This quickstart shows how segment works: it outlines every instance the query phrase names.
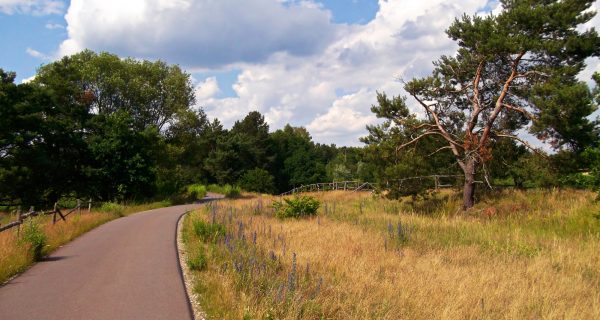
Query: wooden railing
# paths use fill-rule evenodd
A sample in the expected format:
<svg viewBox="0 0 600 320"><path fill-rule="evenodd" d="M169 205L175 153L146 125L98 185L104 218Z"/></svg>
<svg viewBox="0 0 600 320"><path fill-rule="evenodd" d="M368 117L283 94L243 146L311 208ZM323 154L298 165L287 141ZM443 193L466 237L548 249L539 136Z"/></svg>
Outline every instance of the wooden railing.
<svg viewBox="0 0 600 320"><path fill-rule="evenodd" d="M280 196L284 196L289 195L306 192L337 191L335 190L354 191L371 191L381 188L379 184L370 182L348 181L338 181L340 182L319 183L304 185L295 188L287 192L280 194ZM427 176L418 176L399 179L390 180L386 182L386 187L389 187L391 183L401 185L404 183L411 180L433 180L435 189L453 186L452 184L442 183L442 179L462 177L462 175L429 175Z"/></svg>
<svg viewBox="0 0 600 320"><path fill-rule="evenodd" d="M375 189L375 184L370 182L348 181L338 181L340 182L318 183L307 185L303 185L281 194L281 196L289 195L298 193L307 192L332 191L340 190L349 191L367 191Z"/></svg>
<svg viewBox="0 0 600 320"><path fill-rule="evenodd" d="M38 211L34 210L34 207L30 207L29 211L22 213L20 209L17 210L17 220L4 225L0 225L0 232L19 226L24 223L27 219L38 216L49 215L53 215L53 224L61 220L66 221L66 217L75 212L80 213L82 206L82 201L79 199L77 199L77 204L75 208L70 209L62 207L58 203L55 203L53 210L47 211ZM91 210L92 201L91 199L86 203L88 212L92 211ZM64 214L62 210L67 211Z"/></svg>

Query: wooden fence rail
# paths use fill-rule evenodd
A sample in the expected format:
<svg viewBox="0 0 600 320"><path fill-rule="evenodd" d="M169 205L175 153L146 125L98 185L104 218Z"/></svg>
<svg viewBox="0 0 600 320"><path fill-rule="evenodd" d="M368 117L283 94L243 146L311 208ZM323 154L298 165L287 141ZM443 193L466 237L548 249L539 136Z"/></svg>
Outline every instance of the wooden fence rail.
<svg viewBox="0 0 600 320"><path fill-rule="evenodd" d="M318 183L300 186L284 193L280 194L280 196L284 196L289 195L306 192L335 191L337 190L352 191L370 191L378 189L379 187L378 183L351 181L338 181L340 182ZM432 179L435 185L435 189L452 186L451 184L443 184L441 179L463 177L460 175L430 175L426 176L418 176L387 181L386 184L389 188L390 183L395 183L401 186L403 182L414 180L427 180Z"/></svg>
<svg viewBox="0 0 600 320"><path fill-rule="evenodd" d="M25 220L36 216L49 215L53 215L53 224L60 220L66 221L66 217L74 212L81 213L82 203L81 199L77 199L77 204L75 208L69 209L61 206L56 202L52 211L35 211L34 207L30 207L29 211L25 213L21 212L20 207L17 211L17 220L4 225L0 225L0 232L19 226L24 223ZM87 203L87 209L89 213L91 210L92 200L90 199ZM62 210L68 210L64 214Z"/></svg>
<svg viewBox="0 0 600 320"><path fill-rule="evenodd" d="M293 189L280 195L281 196L289 195L298 193L307 192L332 191L338 190L351 191L366 191L375 189L375 184L370 182L348 181L338 181L340 182L321 183L317 183L308 185L304 185Z"/></svg>

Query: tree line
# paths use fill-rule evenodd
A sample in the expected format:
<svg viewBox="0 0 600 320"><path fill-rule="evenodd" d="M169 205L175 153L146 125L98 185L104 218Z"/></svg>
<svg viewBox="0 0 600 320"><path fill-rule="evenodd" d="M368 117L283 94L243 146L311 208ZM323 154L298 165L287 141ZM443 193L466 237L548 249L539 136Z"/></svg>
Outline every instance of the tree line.
<svg viewBox="0 0 600 320"><path fill-rule="evenodd" d="M271 132L262 114L254 111L236 122L231 129L225 129L218 119L209 119L202 109L195 109L193 86L189 75L176 66L159 61L155 62L124 59L112 54L84 51L40 67L33 82L15 84L15 73L0 71L0 205L48 205L63 197L90 197L103 201L143 200L168 197L182 191L186 185L197 183L238 185L248 191L280 193L299 185L352 177L340 156L356 161L348 168L356 168L358 149L315 143L304 128L287 125L282 129ZM366 180L372 179L367 170L355 169Z"/></svg>
<svg viewBox="0 0 600 320"><path fill-rule="evenodd" d="M0 205L50 204L62 197L90 197L104 201L142 200L177 195L189 184L235 184L250 192L281 193L301 185L330 181L355 180L378 182L388 196L418 195L431 188L431 184L416 180L396 183L404 178L429 175L462 176L453 182L462 184L464 209L470 208L476 199L475 186L480 184L525 187L569 186L600 188L600 156L598 120L590 119L599 101L599 91L576 79L588 58L600 55L600 38L595 30L582 28L595 14L590 8L592 0L541 1L537 0L502 0L503 9L498 15L460 17L448 28L447 35L457 42L459 49L454 56L443 56L436 62L431 76L406 81L404 88L410 97L391 97L379 92L372 112L382 120L380 124L367 126L368 135L360 139L366 146L357 148L315 143L306 128L289 126L272 132L260 112L252 111L227 130L217 119L210 119L201 108L196 109L191 77L177 66L158 61L123 59L109 53L95 53L88 50L40 67L33 81L15 85L15 73L0 71ZM551 155L535 148L521 133L528 132L556 149ZM417 116L409 107L412 102L425 116ZM594 80L600 83L600 75L594 74Z"/></svg>

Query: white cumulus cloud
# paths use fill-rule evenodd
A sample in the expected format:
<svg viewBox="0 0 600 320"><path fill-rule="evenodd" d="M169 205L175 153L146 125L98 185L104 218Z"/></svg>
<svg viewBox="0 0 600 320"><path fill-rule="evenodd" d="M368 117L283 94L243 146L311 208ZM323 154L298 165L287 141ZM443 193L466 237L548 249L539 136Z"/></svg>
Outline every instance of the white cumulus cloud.
<svg viewBox="0 0 600 320"><path fill-rule="evenodd" d="M330 13L319 8L298 4L283 4L273 0L254 0L250 2L242 2L235 0L126 0L72 0L65 18L68 24L68 39L61 44L60 54L70 54L86 48L145 58L163 58L190 68L211 68L239 62L259 63L265 60L274 52L288 52L294 55L306 56L320 52L335 37L336 29L330 22Z"/></svg>
<svg viewBox="0 0 600 320"><path fill-rule="evenodd" d="M27 48L26 51L27 54L35 58L37 58L41 60L45 60L47 61L51 60L51 57L41 52L31 48Z"/></svg>
<svg viewBox="0 0 600 320"><path fill-rule="evenodd" d="M341 145L360 145L358 138L366 134L365 125L378 122L369 109L376 101L376 91L394 95L403 94L401 81L429 74L433 67L432 62L445 54L453 54L458 46L446 36L444 30L461 14L485 14L491 10L498 10L498 0L432 0L424 1L402 0L379 0L379 10L373 20L363 25L333 24L330 13L317 0L257 0L244 2L232 0L117 0L72 0L66 16L68 37L61 45L59 55L76 52L84 48L106 51L138 58L159 58L171 63L179 63L190 72L219 72L240 71L233 84L219 83L215 77L203 78L196 88L197 104L205 109L209 116L217 117L228 127L254 109L261 112L274 130L288 124L307 127L316 141ZM589 70L596 70L599 64L594 60ZM597 17L589 26L600 25ZM234 92L233 96L223 96L222 92Z"/></svg>
<svg viewBox="0 0 600 320"><path fill-rule="evenodd" d="M55 0L0 0L0 13L11 15L14 14L24 14L41 15L60 14L63 12L65 5L63 1Z"/></svg>

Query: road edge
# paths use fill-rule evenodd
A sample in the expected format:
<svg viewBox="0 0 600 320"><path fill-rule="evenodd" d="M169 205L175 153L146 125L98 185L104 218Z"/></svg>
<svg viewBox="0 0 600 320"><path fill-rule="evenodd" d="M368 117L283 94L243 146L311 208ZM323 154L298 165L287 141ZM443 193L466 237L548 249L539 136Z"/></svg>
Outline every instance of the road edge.
<svg viewBox="0 0 600 320"><path fill-rule="evenodd" d="M187 211L178 218L176 230L176 249L178 256L178 261L181 278L185 288L185 292L188 300L188 305L192 314L193 319L198 320L206 320L206 315L202 310L199 301L199 296L193 291L193 276L187 265L187 254L182 237L182 229L183 221L188 214L194 210Z"/></svg>

